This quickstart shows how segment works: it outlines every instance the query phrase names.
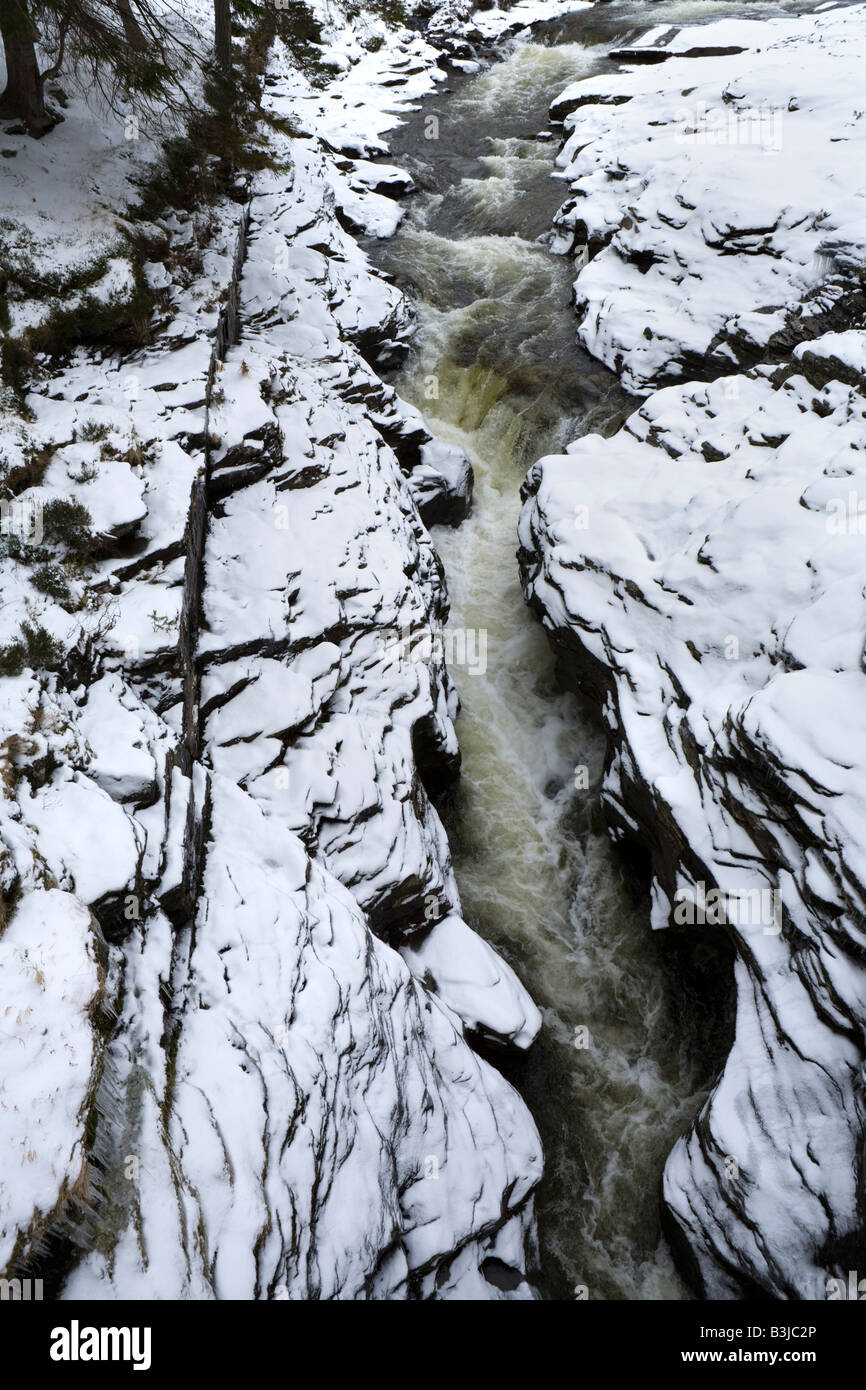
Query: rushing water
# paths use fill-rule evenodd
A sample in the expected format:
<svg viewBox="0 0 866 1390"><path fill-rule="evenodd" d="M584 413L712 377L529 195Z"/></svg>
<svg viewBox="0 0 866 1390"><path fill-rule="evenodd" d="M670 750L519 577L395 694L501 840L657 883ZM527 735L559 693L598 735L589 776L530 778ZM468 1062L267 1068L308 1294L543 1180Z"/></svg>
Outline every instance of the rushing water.
<svg viewBox="0 0 866 1390"><path fill-rule="evenodd" d="M721 947L649 931L647 887L610 845L598 809L604 745L596 720L557 685L544 631L522 603L515 556L520 482L533 459L588 431L611 432L635 403L578 345L571 301L573 267L539 242L567 189L551 175L556 142L543 138L550 101L573 79L611 66L605 52L653 25L685 23L732 12L728 3L614 4L537 27L531 38L508 41L495 65L434 98L391 144L397 161L411 169L420 188L395 239L372 248L376 260L409 287L418 305L418 331L413 355L395 381L400 393L421 408L433 432L465 449L475 467L476 491L471 518L457 530L437 529L434 536L448 574L453 627L487 632L487 671L454 670L463 703L458 728L463 755L463 778L444 806L466 918L510 960L544 1012L543 1034L528 1055L509 1070L539 1124L546 1155L546 1177L539 1195L540 1263L536 1281L545 1297L569 1298L583 1285L591 1298L688 1298L660 1230L658 1190L664 1159L675 1138L689 1126L728 1048L729 962ZM424 117L439 115L439 139L424 139ZM768 7L740 5L737 13L767 13Z"/></svg>

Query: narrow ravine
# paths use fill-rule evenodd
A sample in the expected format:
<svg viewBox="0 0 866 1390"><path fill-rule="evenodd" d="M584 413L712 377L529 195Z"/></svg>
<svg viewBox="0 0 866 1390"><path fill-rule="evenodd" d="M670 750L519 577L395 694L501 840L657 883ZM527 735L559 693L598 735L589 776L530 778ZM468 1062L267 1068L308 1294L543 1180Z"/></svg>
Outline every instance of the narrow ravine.
<svg viewBox="0 0 866 1390"><path fill-rule="evenodd" d="M608 66L607 52L653 25L686 23L730 12L730 5L698 2L682 4L612 4L550 23L509 42L480 76L455 78L392 142L393 158L412 171L419 189L394 240L369 245L374 259L412 292L419 312L413 354L394 380L401 394L420 408L434 433L467 451L476 473L473 513L459 530L436 529L435 539L447 573L452 606L453 668L461 697L462 779L441 811L449 829L465 915L513 964L544 1012L545 1027L530 1056L509 1071L539 1123L546 1154L546 1177L539 1196L540 1292L547 1298L677 1299L690 1296L660 1230L658 1189L663 1163L676 1137L688 1128L724 1060L730 1037L730 960L723 943L650 932L647 883L610 843L598 810L605 741L595 719L558 687L544 632L523 604L514 555L520 483L533 460L588 432L611 433L635 405L610 374L578 347L571 301L572 265L548 252L543 238L566 190L552 175L557 136L546 128L549 104L568 82Z"/></svg>

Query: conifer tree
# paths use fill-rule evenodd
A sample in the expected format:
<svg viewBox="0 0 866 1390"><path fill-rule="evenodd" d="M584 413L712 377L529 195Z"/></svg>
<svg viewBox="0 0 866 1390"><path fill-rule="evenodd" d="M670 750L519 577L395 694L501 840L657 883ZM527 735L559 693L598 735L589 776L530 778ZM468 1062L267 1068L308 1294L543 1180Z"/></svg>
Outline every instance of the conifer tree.
<svg viewBox="0 0 866 1390"><path fill-rule="evenodd" d="M0 118L17 118L33 135L41 135L55 122L45 105L45 84L58 75L65 64L85 75L91 85L97 86L111 106L134 95L150 102L166 98L192 52L192 30L185 41L179 26L168 27L164 10L148 0L1 0L0 5L0 31L6 59L7 83L0 97ZM40 71L36 47L49 57L49 65Z"/></svg>
<svg viewBox="0 0 866 1390"><path fill-rule="evenodd" d="M230 0L214 0L214 47L217 64L222 72L227 75L231 72L231 5Z"/></svg>

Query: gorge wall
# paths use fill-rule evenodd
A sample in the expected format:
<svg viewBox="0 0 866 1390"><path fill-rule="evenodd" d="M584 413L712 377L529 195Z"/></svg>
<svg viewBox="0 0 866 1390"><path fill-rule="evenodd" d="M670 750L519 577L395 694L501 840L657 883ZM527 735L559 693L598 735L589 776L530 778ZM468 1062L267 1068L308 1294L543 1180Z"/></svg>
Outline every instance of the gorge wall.
<svg viewBox="0 0 866 1390"><path fill-rule="evenodd" d="M862 503L866 416L863 275L866 267L864 130L858 76L866 12L854 6L815 15L720 20L694 29L657 28L621 56L620 73L573 84L553 106L567 136L558 163L572 190L557 217L552 244L579 259L575 291L582 341L644 399L614 438L582 437L563 455L541 459L528 474L519 534L525 593L549 631L564 679L592 697L609 733L604 802L615 836L638 845L651 864L654 927L729 933L735 945L736 1031L729 1058L708 1102L666 1163L662 1195L679 1252L707 1297L836 1298L863 1250L864 951L863 650L866 622Z"/></svg>
<svg viewBox="0 0 866 1390"><path fill-rule="evenodd" d="M263 80L260 169L208 208L167 211L143 230L155 251L143 269L160 296L161 323L151 345L132 352L81 346L62 362L39 357L20 402L7 397L2 428L4 479L13 501L3 552L2 810L3 958L7 982L0 1098L0 1266L8 1276L37 1275L52 1294L75 1298L533 1298L525 1273L534 1249L532 1194L541 1172L540 1142L526 1106L469 1041L527 1047L540 1015L508 966L463 922L447 842L429 795L457 772L456 695L437 640L448 607L443 576L423 519L458 521L468 505L472 471L459 452L436 443L368 363L399 351L410 321L400 293L371 271L348 228L393 228L403 175L380 162L384 131L443 76L441 45L377 18L338 19L327 32L335 73L315 86L282 41L271 47ZM422 654L399 643L406 630L429 637ZM73 105L63 132L90 115Z"/></svg>

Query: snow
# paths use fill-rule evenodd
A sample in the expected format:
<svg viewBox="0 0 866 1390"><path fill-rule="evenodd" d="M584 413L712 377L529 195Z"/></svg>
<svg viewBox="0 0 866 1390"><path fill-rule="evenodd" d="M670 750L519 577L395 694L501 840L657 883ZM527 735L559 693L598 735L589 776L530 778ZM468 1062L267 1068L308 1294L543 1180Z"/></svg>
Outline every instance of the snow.
<svg viewBox="0 0 866 1390"><path fill-rule="evenodd" d="M513 1207L525 1199L538 1168L538 1144L516 1095L493 1070L470 1053L449 1018L417 987L396 954L371 937L351 896L309 859L302 845L224 779L212 780L214 853L210 855L194 944L175 1071L170 1140L181 1173L168 1180L177 1202L165 1202L165 1162L159 1152L159 1112L145 1116L140 1202L142 1230L121 1240L112 1272L93 1256L67 1286L69 1297L181 1296L325 1298L406 1297L409 1272L434 1262L449 1239L453 1208L476 1203L478 1227L498 1220L502 1192L514 1181ZM377 1269L377 1256L400 1230L399 1257ZM150 1020L157 1036L135 1042L144 1054L155 1045L163 1020ZM149 969L145 944L134 977L143 984ZM147 1032L133 1003L127 1027ZM207 1232L206 1253L194 1237L197 1228ZM422 1281L432 1291L432 1269Z"/></svg>
<svg viewBox="0 0 866 1390"><path fill-rule="evenodd" d="M591 259L578 274L574 288L583 315L579 334L589 350L613 367L621 364L624 384L639 394L711 353L716 372L737 360L749 364L786 327L801 337L814 336L843 291L839 276L842 267L864 262L864 125L859 101L858 6L816 16L721 20L678 32L660 47L673 56L657 67L635 66L605 79L587 78L572 84L553 105L565 115L567 140L556 162L573 191L556 219L558 250L588 243ZM684 57L688 47L721 48L740 45L747 51L733 56Z"/></svg>
<svg viewBox="0 0 866 1390"><path fill-rule="evenodd" d="M504 33L562 15L590 8L591 0L571 0L571 4L559 0L518 0L504 10L496 5L475 11L472 17L472 27L486 40L494 39Z"/></svg>
<svg viewBox="0 0 866 1390"><path fill-rule="evenodd" d="M525 1273L542 1152L531 1116L513 1088L471 1049L467 1033L525 1048L541 1018L516 976L463 921L445 833L424 784L457 770L456 694L438 648L396 663L386 655L393 633L410 624L441 633L448 601L423 515L458 520L468 504L472 472L460 451L437 444L360 353L372 338L397 351L410 328L400 291L378 279L334 213L380 235L393 231L406 178L378 158L390 128L444 77L439 48L415 32L364 18L348 26L331 7L327 55L339 68L325 89L311 87L281 44L270 55L265 103L303 136L267 129L274 165L251 182L248 207L226 200L204 214L166 213L152 228L146 275L162 294L155 342L123 353L76 348L63 364L42 359L21 416L11 402L0 418L0 451L9 470L41 465L24 479L21 502L79 501L92 518L92 551L76 566L51 542L71 588L66 600L39 589L33 556L3 555L2 642L16 641L23 621L42 625L63 644L62 668L0 682L2 885L12 908L2 941L24 1010L5 1071L34 1113L12 1110L0 1157L4 1250L27 1254L30 1229L71 1230L80 1255L63 1289L66 1298L533 1298ZM63 124L38 144L22 137L10 210L23 242L35 216L23 194L31 179L51 218L39 231L73 270L98 234L117 235L132 183L159 141L126 150L117 122L102 126L76 94ZM239 341L214 364L214 334L240 246ZM485 1280L481 1265L492 1255L519 1272L509 1294ZM18 1150L39 1140L30 1181L19 1181ZM93 997L103 987L112 1025L99 1031ZM64 1197L71 1184L90 1198L70 1215ZM27 983L28 961L44 960L45 982ZM48 312L29 300L21 315Z"/></svg>
<svg viewBox="0 0 866 1390"><path fill-rule="evenodd" d="M512 971L496 954L489 945L475 934L457 914L450 914L435 926L430 933L416 944L412 937L400 950L416 977L430 983L432 989L473 1029L491 1034L496 1039L506 1039L519 1046L527 1046L533 1039L541 1025L540 1013L533 1006L527 1010L528 1017L520 1019L520 1032L514 1035L514 997L520 995L521 988Z"/></svg>
<svg viewBox="0 0 866 1390"><path fill-rule="evenodd" d="M68 778L57 778L31 797L23 787L18 795L23 820L37 829L39 849L49 870L61 885L72 887L82 903L91 904L128 886L131 890L139 854L133 825L120 806L81 774ZM94 830L98 825L99 855L93 853Z"/></svg>
<svg viewBox="0 0 866 1390"><path fill-rule="evenodd" d="M84 69L77 77L68 65L57 83L47 82L48 105L63 118L47 139L36 140L16 132L16 124L4 120L0 143L3 151L0 241L13 286L9 302L12 332L42 324L55 309L75 310L89 297L105 302L128 298L134 288L127 210L137 197L137 187L161 152L163 141L180 127L165 116L159 121L130 104L112 112L88 85ZM176 0L157 6L169 28L198 52L204 51L199 36L207 34L209 9L206 0ZM26 279L55 287L47 297L30 297L16 286L16 269L26 272ZM194 100L199 85L194 70L186 72L184 82ZM51 94L60 86L68 98L62 108ZM40 54L42 70L54 61L55 54ZM0 72L0 90L5 83L5 65Z"/></svg>
<svg viewBox="0 0 866 1390"><path fill-rule="evenodd" d="M863 374L866 334L858 324L856 268L864 256L857 76L866 10L855 5L816 17L710 23L675 35L673 48L743 45L748 52L641 66L611 79L624 105L581 104L566 119L569 136L560 161L576 195L557 223L589 241L593 257L577 279L581 339L645 398L614 437L586 436L530 469L519 533L524 584L572 678L602 706L612 745L602 796L615 838L637 840L651 861L654 928L671 927L677 903L699 902L716 890L736 952L736 1032L723 1072L693 1128L675 1147L665 1168L664 1201L694 1257L707 1297L735 1298L756 1287L775 1298L821 1299L844 1262L832 1242L859 1230L857 1165L863 1137L858 1095L864 1040L863 922L866 899L866 749L862 734L866 584L860 502L866 493L866 397ZM781 149L714 144L676 136L685 82L689 101L785 111ZM569 103L597 90L591 79L570 89Z"/></svg>
<svg viewBox="0 0 866 1390"><path fill-rule="evenodd" d="M0 1015L0 1049L3 1081L0 1085L0 1144L4 1156L0 1179L0 1261L5 1269L13 1255L24 1255L32 1239L39 1239L39 1223L70 1202L86 1173L85 1128L87 1105L97 1080L100 1046L89 1015L102 989L89 913L73 895L55 888L32 891L6 925L0 944L0 959L7 1001Z"/></svg>

